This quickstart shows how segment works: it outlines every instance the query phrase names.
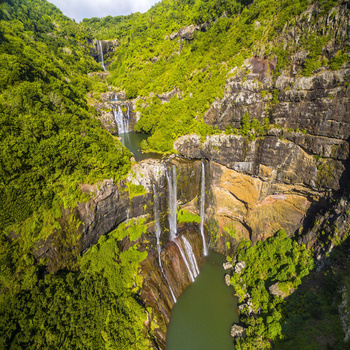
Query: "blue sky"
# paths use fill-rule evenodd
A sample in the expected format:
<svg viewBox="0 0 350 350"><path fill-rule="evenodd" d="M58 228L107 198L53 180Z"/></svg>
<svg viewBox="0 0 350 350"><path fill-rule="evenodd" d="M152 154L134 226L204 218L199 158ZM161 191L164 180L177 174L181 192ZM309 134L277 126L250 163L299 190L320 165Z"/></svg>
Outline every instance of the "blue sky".
<svg viewBox="0 0 350 350"><path fill-rule="evenodd" d="M78 23L84 18L112 16L125 15L136 12L146 12L151 6L160 1L161 0L90 0L47 0L55 5L67 16L75 19Z"/></svg>

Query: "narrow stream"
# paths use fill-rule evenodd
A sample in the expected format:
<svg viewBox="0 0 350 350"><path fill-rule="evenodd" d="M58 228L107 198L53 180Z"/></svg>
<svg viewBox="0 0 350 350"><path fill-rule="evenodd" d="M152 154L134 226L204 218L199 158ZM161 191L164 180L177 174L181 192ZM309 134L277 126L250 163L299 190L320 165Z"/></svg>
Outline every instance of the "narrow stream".
<svg viewBox="0 0 350 350"><path fill-rule="evenodd" d="M237 307L237 301L233 294L233 288L226 286L224 282L225 271L221 265L226 259L221 255L214 252L210 252L203 265L197 278L184 292L179 298L172 311L171 318L167 333L167 350L234 350L233 338L230 335L230 328L234 322L238 322Z"/></svg>

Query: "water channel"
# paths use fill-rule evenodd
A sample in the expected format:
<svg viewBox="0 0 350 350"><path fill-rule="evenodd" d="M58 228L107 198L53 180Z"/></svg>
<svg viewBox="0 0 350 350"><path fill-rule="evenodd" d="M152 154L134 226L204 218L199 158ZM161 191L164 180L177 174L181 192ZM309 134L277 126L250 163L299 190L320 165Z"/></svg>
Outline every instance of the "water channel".
<svg viewBox="0 0 350 350"><path fill-rule="evenodd" d="M237 307L237 301L233 294L233 288L225 286L224 279L225 272L222 266L226 259L221 255L214 252L210 252L203 265L197 278L184 292L179 298L172 311L171 318L167 333L167 350L234 350L233 338L230 335L230 328L234 322L238 322Z"/></svg>

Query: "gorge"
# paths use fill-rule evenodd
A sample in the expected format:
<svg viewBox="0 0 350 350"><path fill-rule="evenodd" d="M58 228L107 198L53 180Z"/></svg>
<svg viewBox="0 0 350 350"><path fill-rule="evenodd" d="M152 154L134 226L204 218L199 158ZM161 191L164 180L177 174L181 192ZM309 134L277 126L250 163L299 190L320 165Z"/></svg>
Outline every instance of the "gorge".
<svg viewBox="0 0 350 350"><path fill-rule="evenodd" d="M162 0L144 14L88 19L76 24L45 0L12 0L1 3L0 22L1 73L0 86L0 157L0 265L0 348L178 349L184 345L169 345L177 336L171 329L172 310L177 314L177 302L184 311L194 302L181 300L198 287L195 298L200 308L209 303L200 289L221 286L209 299L231 299L225 309L214 333L222 334L223 350L229 344L238 349L346 349L348 345L350 289L349 265L350 201L349 145L350 139L350 17L348 0L248 1ZM211 317L202 310L198 317L209 322ZM201 271L210 275L206 283Z"/></svg>

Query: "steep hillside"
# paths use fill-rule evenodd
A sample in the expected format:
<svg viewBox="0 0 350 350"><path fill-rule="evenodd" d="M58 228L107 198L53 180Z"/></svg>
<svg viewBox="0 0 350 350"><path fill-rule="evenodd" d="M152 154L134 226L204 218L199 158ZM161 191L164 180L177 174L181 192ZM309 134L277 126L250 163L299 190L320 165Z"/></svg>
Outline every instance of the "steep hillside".
<svg viewBox="0 0 350 350"><path fill-rule="evenodd" d="M310 2L304 1L293 2L287 1L257 1L245 3L234 1L163 1L155 6L145 14L137 14L125 17L84 20L85 24L93 28L95 35L105 39L117 39L120 45L109 58L113 62L109 68L111 72L110 82L121 89L125 90L128 98L143 97L136 103L142 116L136 126L135 131L143 131L152 135L144 147L164 152L170 151L174 140L181 135L195 132L203 136L215 133L217 127L224 131L226 127L239 128L241 118L246 112L250 112L250 122L254 116L261 125L264 118L269 118L271 109L286 86L276 86L278 76L285 70L295 66L292 75L309 76L317 69L336 70L348 61L348 30L346 4L342 5L341 10L335 8L337 1ZM250 57L255 57L270 63L268 69L271 80L269 86L255 87L264 95L266 112L262 107L259 113L254 114L248 109L237 106L235 123L231 120L225 120L219 125L205 117L216 99L222 99L225 92L226 81L237 75L236 69L242 67L243 73L248 74L252 69L243 63ZM168 104L163 104L160 98L165 94L170 94L171 99ZM263 123L276 124L271 118ZM263 67L255 67L255 71L262 72Z"/></svg>
<svg viewBox="0 0 350 350"><path fill-rule="evenodd" d="M163 0L144 14L86 19L80 25L70 20L51 4L41 0L6 0L0 7L0 348L166 349L166 329L174 303L193 279L182 251L191 248L191 258L202 265L206 246L227 256L229 270L225 279L238 296L242 338L236 339L236 349L290 348L313 349L345 348L344 337L349 328L349 289L348 262L350 223L349 175L350 105L350 17L348 0L254 0ZM114 135L118 129L112 109L130 112L130 130L150 134L141 148L171 156L136 163ZM103 51L107 72L96 61L99 47ZM323 332L330 332L332 337L324 339Z"/></svg>
<svg viewBox="0 0 350 350"><path fill-rule="evenodd" d="M61 208L73 208L81 197L78 188L78 183L101 180L107 177L121 178L129 168L128 151L108 134L102 130L100 124L90 117L94 113L87 107L86 94L91 89L105 89L105 87L87 77L87 73L101 68L89 55L87 44L87 34L76 24L64 16L53 6L46 2L36 1L10 1L1 5L1 92L0 96L1 112L1 196L0 225L7 234L13 231L14 235L31 236L31 245L39 237L44 238L55 226L54 219L60 216ZM26 221L26 229L22 226Z"/></svg>
<svg viewBox="0 0 350 350"><path fill-rule="evenodd" d="M35 260L33 252L40 248L40 242L47 239L55 247L56 265L50 267L52 272L68 267L72 269L81 250L79 228L81 224L74 211L77 203L89 200L90 196L81 192L79 186L83 183L95 183L107 178L118 180L124 177L130 168L130 152L108 133L94 117L95 111L88 108L86 94L90 91L105 91L107 87L96 80L88 78L87 72L102 70L100 66L90 57L89 36L80 26L63 15L57 8L45 1L37 0L8 0L0 3L0 214L0 330L0 348L76 348L81 347L99 349L106 342L111 345L119 344L121 348L130 348L130 341L136 341L143 328L144 310L137 304L130 283L138 268L138 261L143 259L144 255L130 250L119 256L120 260L127 259L128 268L116 273L121 279L108 282L109 278L89 263L89 258L84 259L84 272L54 275L47 274L45 262ZM111 249L113 257L118 249L113 237L104 251ZM89 254L94 263L100 259ZM88 325L89 314L94 325ZM108 325L109 314L114 321ZM135 330L128 331L131 322ZM129 234L124 229L122 238ZM104 266L100 260L99 269ZM101 342L101 333L105 340ZM138 342L142 346L142 337Z"/></svg>

